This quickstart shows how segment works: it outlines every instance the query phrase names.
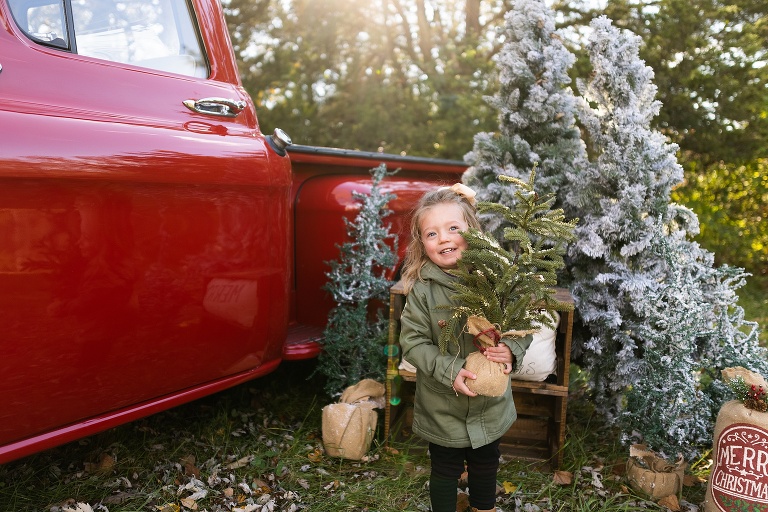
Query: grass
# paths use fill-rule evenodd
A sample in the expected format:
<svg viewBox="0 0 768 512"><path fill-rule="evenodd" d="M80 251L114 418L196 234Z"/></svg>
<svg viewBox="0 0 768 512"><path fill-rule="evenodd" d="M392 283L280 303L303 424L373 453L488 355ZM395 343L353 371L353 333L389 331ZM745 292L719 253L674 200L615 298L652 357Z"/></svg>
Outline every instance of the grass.
<svg viewBox="0 0 768 512"><path fill-rule="evenodd" d="M176 512L189 510L222 511L427 511L429 502L427 488L429 461L422 448L414 444L401 444L388 451L376 439L365 463L327 457L322 450L321 409L329 401L322 394L322 382L307 379L314 362L285 363L272 375L109 431L0 466L0 511L74 511L80 502L80 510L111 512L140 511ZM501 511L557 511L580 512L666 510L633 494L622 474L627 452L618 442L613 428L600 422L576 386L569 404L564 468L574 476L570 485L556 484L551 471L525 461L503 461L497 480L513 492L499 494L499 505ZM683 499L690 503L701 503L705 485L696 483L684 489Z"/></svg>

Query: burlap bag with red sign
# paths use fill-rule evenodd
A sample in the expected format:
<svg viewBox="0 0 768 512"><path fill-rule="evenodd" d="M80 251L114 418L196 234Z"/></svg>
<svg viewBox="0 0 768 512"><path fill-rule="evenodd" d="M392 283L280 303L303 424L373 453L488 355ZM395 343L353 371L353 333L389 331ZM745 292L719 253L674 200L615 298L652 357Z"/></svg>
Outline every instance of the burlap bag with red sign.
<svg viewBox="0 0 768 512"><path fill-rule="evenodd" d="M360 461L370 448L377 427L378 415L376 408L384 408L385 385L371 379L364 379L358 383L345 389L339 403L326 405L322 411L322 431L323 443L326 453L331 456Z"/></svg>
<svg viewBox="0 0 768 512"><path fill-rule="evenodd" d="M703 507L704 512L768 511L768 413L747 408L741 400L732 400L722 406L716 420L713 441L713 453L714 461L708 482L706 495ZM768 384L762 376L740 367L723 370L723 379L727 382L741 376L748 385L762 386L764 390L768 390Z"/></svg>
<svg viewBox="0 0 768 512"><path fill-rule="evenodd" d="M504 373L505 367L504 363L489 361L484 354L486 348L496 346L502 337L511 336L520 337L537 332L539 330L521 331L512 331L500 333L498 328L482 316L471 315L467 320L467 331L473 335L475 344L479 350L468 355L464 367L476 375L476 379L466 379L465 383L470 390L480 395L493 397L502 396L510 385L511 378L508 373Z"/></svg>
<svg viewBox="0 0 768 512"><path fill-rule="evenodd" d="M630 456L627 461L626 474L630 486L635 490L642 493L655 500L673 495L680 496L682 489L686 464L680 456L676 462L671 463L643 445L631 445L630 450Z"/></svg>

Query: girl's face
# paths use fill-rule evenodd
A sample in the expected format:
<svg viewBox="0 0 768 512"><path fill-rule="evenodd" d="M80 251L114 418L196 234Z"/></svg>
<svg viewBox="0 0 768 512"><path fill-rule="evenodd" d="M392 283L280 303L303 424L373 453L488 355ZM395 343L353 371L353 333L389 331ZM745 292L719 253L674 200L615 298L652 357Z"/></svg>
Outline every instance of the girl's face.
<svg viewBox="0 0 768 512"><path fill-rule="evenodd" d="M453 269L457 267L457 263L464 249L468 247L466 241L460 233L468 229L461 206L454 203L440 203L433 206L424 213L419 226L421 239L427 255L431 261L443 269Z"/></svg>

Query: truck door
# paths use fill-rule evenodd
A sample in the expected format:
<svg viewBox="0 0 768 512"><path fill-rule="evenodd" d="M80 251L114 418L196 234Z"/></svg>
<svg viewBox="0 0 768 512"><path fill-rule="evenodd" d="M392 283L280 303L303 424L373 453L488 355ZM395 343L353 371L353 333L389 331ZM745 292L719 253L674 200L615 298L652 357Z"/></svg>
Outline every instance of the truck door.
<svg viewBox="0 0 768 512"><path fill-rule="evenodd" d="M253 105L241 85L218 1L155 0L0 0L0 327L0 446L80 426L105 413L172 403L173 398L233 376L254 376L278 365L287 324L290 256L289 220L290 163L272 150L259 130Z"/></svg>

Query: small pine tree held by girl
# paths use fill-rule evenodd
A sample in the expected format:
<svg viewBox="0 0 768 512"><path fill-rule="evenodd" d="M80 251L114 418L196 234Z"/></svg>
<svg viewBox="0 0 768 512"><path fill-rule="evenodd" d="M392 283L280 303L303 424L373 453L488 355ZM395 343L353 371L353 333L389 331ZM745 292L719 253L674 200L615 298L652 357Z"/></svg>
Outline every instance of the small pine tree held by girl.
<svg viewBox="0 0 768 512"><path fill-rule="evenodd" d="M566 221L562 209L551 209L555 199L554 195L541 196L534 190L535 168L526 182L514 177L499 175L498 180L516 189L514 206L510 207L492 202L478 202L477 209L479 213L491 213L504 220L503 241L499 241L491 235L472 228L463 233L468 245L458 263L458 268L450 272L459 278L455 298L460 305L451 307L453 313L439 340L440 350L445 351L449 342L456 341L453 334L461 322L467 319L467 330L485 345L492 346L505 336L520 337L537 332L540 325L552 326L552 311L572 309L572 305L560 302L554 298L558 270L563 269L566 244L572 240L576 220ZM480 374L494 370L474 371L474 364L467 359L468 369L479 375L474 385L483 390ZM499 369L493 377L498 383L494 388L508 385L508 381ZM479 353L477 364L487 365L485 358Z"/></svg>

